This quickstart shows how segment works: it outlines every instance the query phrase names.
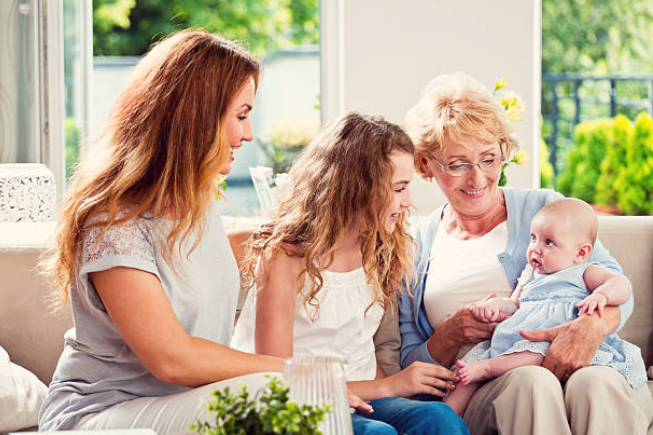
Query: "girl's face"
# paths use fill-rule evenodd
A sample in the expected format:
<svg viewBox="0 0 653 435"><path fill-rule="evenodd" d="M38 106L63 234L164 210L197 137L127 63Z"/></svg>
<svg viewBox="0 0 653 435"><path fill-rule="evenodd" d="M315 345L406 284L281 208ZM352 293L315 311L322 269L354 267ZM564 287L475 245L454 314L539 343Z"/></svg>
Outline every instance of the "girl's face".
<svg viewBox="0 0 653 435"><path fill-rule="evenodd" d="M225 125L228 142L231 148L231 153L230 158L226 165L220 170L220 174L225 175L229 174L232 168L232 162L236 153L243 145L242 141L250 141L254 138L250 123L249 115L253 107L255 96L255 87L254 80L250 79L235 96L227 111Z"/></svg>
<svg viewBox="0 0 653 435"><path fill-rule="evenodd" d="M385 227L388 232L393 232L397 222L404 209L413 205L412 197L410 193L409 186L414 174L414 160L412 154L401 151L395 151L391 156L394 168L392 178L393 195L387 210L387 217L385 223Z"/></svg>
<svg viewBox="0 0 653 435"><path fill-rule="evenodd" d="M425 158L423 154L420 158L420 163L425 174L434 176L438 184L456 213L468 217L481 217L489 212L498 202L499 189L498 185L501 169L501 151L498 143L486 143L469 137L464 143L451 143L445 146L444 151ZM461 165L472 164L471 170L465 174L460 176L449 175L454 170L460 170Z"/></svg>

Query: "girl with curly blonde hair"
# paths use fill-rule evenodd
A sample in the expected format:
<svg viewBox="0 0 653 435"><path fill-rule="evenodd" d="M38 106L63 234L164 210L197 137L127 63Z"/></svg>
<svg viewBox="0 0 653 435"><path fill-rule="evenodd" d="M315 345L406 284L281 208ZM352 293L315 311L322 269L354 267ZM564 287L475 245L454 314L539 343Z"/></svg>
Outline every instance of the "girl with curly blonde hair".
<svg viewBox="0 0 653 435"><path fill-rule="evenodd" d="M243 268L245 286L251 289L237 325L232 344L236 349L281 357L296 355L316 355L337 357L343 359L349 390L372 404L374 413L355 412L352 417L355 434L379 433L440 434L468 433L464 422L446 405L440 402L420 402L404 398L421 393L443 396L439 388L450 389L455 374L435 364L418 363L397 374L386 377L375 358L373 337L380 324L385 308L393 306L401 288L403 275L410 272L412 241L406 230L406 215L412 201L408 188L414 173L412 141L400 127L380 118L348 113L323 129L289 171L290 182L280 200L275 218L252 235L245 256Z"/></svg>

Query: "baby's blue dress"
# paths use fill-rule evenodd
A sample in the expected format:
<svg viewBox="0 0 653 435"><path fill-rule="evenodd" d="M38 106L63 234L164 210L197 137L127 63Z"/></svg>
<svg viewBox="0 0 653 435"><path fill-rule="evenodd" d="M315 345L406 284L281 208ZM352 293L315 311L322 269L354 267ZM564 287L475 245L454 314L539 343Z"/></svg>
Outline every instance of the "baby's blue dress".
<svg viewBox="0 0 653 435"><path fill-rule="evenodd" d="M546 329L566 323L576 318L579 310L575 304L588 296L582 275L590 264L584 264L565 269L553 274L543 275L536 272L525 282L520 299L520 307L512 316L503 321L497 326L491 339L478 344L465 355L463 361L476 361L518 352L529 351L545 355L550 343L546 341L540 342L532 342L519 335L520 330ZM599 347L590 365L610 366L621 372L633 388L638 389L646 383L646 371L639 347L621 339L614 333L607 337Z"/></svg>

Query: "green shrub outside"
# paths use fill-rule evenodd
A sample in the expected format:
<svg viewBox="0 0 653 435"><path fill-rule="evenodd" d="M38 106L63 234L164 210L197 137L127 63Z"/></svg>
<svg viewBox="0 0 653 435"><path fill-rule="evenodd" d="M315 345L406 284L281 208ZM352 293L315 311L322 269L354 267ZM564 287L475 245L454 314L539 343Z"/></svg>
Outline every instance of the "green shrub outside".
<svg viewBox="0 0 653 435"><path fill-rule="evenodd" d="M627 164L617 180L619 196L618 204L626 215L648 215L653 214L653 120L647 113L642 113L635 118L632 139L627 143L626 156Z"/></svg>
<svg viewBox="0 0 653 435"><path fill-rule="evenodd" d="M554 170L552 165L549 160L550 155L547 147L545 141L541 138L540 145L540 186L543 188L554 188Z"/></svg>
<svg viewBox="0 0 653 435"><path fill-rule="evenodd" d="M633 129L632 123L625 115L617 115L612 121L612 134L611 141L606 150L605 156L601 164L600 173L597 184L597 190L595 198L596 203L602 205L616 205L618 202L620 185L623 181L623 173L627 166L627 148L632 139Z"/></svg>
<svg viewBox="0 0 653 435"><path fill-rule="evenodd" d="M607 206L618 205L625 215L653 215L653 119L647 113L642 113L632 122L621 114L614 118L585 122L578 125L575 131L576 146L570 149L566 157L566 168L557 178L556 189L565 195L582 199L589 203L594 203ZM542 186L546 187L544 174L542 176ZM546 158L541 154L542 161Z"/></svg>
<svg viewBox="0 0 653 435"><path fill-rule="evenodd" d="M600 174L600 167L607 148L612 139L612 120L601 120L581 123L575 128L575 136L576 146L570 150L567 156L567 165L565 170L558 179L558 190L565 195L575 197L594 204L598 179Z"/></svg>

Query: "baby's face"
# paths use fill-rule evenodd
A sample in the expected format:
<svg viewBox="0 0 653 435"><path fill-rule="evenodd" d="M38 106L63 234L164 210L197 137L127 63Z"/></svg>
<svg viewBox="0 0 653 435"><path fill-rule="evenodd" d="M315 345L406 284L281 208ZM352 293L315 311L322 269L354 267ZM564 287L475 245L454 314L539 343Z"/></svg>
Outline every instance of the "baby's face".
<svg viewBox="0 0 653 435"><path fill-rule="evenodd" d="M531 240L527 252L527 259L529 263L535 271L541 274L551 274L572 266L580 262L578 255L580 246L578 242L579 238L569 226L566 219L556 219L556 216L548 213L536 215L531 224Z"/></svg>

